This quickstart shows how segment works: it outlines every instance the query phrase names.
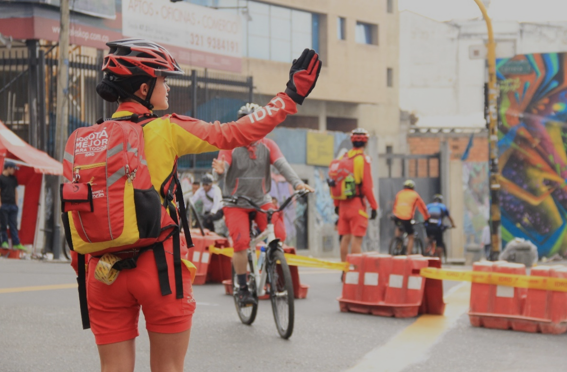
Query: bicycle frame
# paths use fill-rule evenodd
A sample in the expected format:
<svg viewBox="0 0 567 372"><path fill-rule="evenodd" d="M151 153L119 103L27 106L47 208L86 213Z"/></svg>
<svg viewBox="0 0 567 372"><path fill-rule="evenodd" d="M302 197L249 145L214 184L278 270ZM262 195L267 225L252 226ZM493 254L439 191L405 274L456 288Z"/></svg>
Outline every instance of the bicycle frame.
<svg viewBox="0 0 567 372"><path fill-rule="evenodd" d="M234 196L230 198L225 198L225 200L237 201L239 197L247 201L259 213L267 213L267 226L265 230L256 237L251 240L248 249L248 259L252 264L250 275L254 275L258 297L266 294L265 287L267 276L267 272L266 267L268 259L270 259L272 252L274 248L273 243L278 241L275 235L275 230L272 220L273 214L281 211L287 207L293 198L305 195L309 192L303 191L296 191L283 203L278 210L268 211L263 210L248 198L241 196ZM256 252L256 245L266 239L267 240L266 247L266 258L263 262L262 267L257 267Z"/></svg>
<svg viewBox="0 0 567 372"><path fill-rule="evenodd" d="M261 267L257 267L256 252L256 248L257 244L263 241L267 238L267 242L266 257L268 257L271 252L270 247L272 242L276 240L273 223L269 222L266 229L255 238L251 240L248 250L248 254L249 262L251 262L253 267L251 267L251 273L254 277L258 296L262 296L265 295L265 285L267 277L267 270L265 270L267 260L265 259Z"/></svg>

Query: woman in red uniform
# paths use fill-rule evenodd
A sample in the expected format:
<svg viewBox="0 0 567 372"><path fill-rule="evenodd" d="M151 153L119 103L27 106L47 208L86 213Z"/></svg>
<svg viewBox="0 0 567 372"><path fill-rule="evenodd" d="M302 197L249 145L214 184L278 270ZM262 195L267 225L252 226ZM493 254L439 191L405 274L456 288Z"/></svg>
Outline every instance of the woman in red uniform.
<svg viewBox="0 0 567 372"><path fill-rule="evenodd" d="M143 311L150 340L150 362L152 371L183 371L184 359L188 346L193 313L196 305L192 295L191 278L188 270L183 271L184 297L179 299L172 295L162 296L160 288L154 255L146 252L139 254L136 269L122 270L111 286L98 281L93 275L99 258L91 257L88 263L87 282L87 297L90 322L98 348L103 372L134 371L135 353L135 338L139 335L137 326L140 307ZM320 62L316 53L306 49L300 58L294 61L285 93L280 93L263 109L263 113L254 118L246 117L230 123L208 123L192 118L173 114L154 118L143 126L146 159L153 186L157 191L171 173L178 158L184 155L230 149L247 145L262 138L285 119L287 115L297 113L296 104L301 103L314 87L320 70ZM107 101L120 103L113 118L121 118L131 116L152 118L153 110L166 110L169 106L167 77L184 73L169 52L159 45L149 41L137 39L128 39L108 43L110 50L104 61L103 70L106 76L97 87L97 93ZM172 241L170 237L163 244L166 255L170 283L174 283ZM127 256L131 253L114 252L118 257Z"/></svg>

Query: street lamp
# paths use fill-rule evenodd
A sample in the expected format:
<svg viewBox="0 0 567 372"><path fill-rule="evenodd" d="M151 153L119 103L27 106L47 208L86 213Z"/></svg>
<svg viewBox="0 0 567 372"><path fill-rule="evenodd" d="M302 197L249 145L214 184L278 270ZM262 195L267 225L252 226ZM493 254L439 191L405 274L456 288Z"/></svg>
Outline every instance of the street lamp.
<svg viewBox="0 0 567 372"><path fill-rule="evenodd" d="M491 242L491 251L490 260L494 261L498 259L501 242L499 233L501 220L499 201L499 191L500 191L497 143L498 141L497 106L496 55L495 51L496 45L494 38L492 23L485 6L481 0L474 0L482 12L487 27L488 35L487 51L488 73L488 111L489 145L490 197L490 220Z"/></svg>

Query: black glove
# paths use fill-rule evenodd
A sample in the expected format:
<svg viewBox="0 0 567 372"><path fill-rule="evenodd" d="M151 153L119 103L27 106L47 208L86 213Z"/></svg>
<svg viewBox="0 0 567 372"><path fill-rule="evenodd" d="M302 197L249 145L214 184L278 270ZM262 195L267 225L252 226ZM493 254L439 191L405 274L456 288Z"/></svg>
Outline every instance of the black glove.
<svg viewBox="0 0 567 372"><path fill-rule="evenodd" d="M211 215L211 217L212 221L216 221L222 219L224 215L223 210L221 209L219 209L216 213Z"/></svg>
<svg viewBox="0 0 567 372"><path fill-rule="evenodd" d="M374 208L371 212L370 220L372 220L376 219L377 215L377 210L374 210Z"/></svg>
<svg viewBox="0 0 567 372"><path fill-rule="evenodd" d="M301 105L306 97L310 94L316 84L322 65L318 58L318 54L313 49L305 49L300 57L294 60L290 72L290 79L287 84L285 92L292 100Z"/></svg>
<svg viewBox="0 0 567 372"><path fill-rule="evenodd" d="M334 212L335 210L335 214L339 215L339 208L340 207L336 206Z"/></svg>

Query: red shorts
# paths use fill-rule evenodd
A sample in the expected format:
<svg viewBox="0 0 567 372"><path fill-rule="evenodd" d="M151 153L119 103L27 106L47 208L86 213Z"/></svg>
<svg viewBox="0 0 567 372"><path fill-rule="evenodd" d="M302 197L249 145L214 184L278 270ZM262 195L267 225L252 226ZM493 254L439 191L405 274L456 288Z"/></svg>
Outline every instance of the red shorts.
<svg viewBox="0 0 567 372"><path fill-rule="evenodd" d="M235 207L224 207L223 210L226 224L233 242L235 252L245 251L249 247L250 241L250 230L249 213L255 211L254 209L250 209ZM272 221L274 225L275 234L277 238L284 242L286 237L285 225L280 213L273 214ZM266 214L257 211L255 221L261 231L265 231L267 224L267 218ZM268 203L261 206L262 209L266 210L271 208L275 209L272 203Z"/></svg>
<svg viewBox="0 0 567 372"><path fill-rule="evenodd" d="M121 271L113 284L107 285L95 279L94 273L98 258L91 258L88 265L87 282L87 294L89 314L92 332L98 345L116 343L132 339L138 336L138 319L141 306L146 322L146 327L148 331L160 333L176 333L183 332L191 328L193 315L197 306L193 296L190 273L182 263L184 299L177 299L175 293L175 285L172 243L172 239L168 239L164 244L169 273L169 280L173 293L166 296L161 295L155 260L152 251L147 251L141 254L137 262L137 268Z"/></svg>
<svg viewBox="0 0 567 372"><path fill-rule="evenodd" d="M365 207L359 198L355 198L350 200L339 202L339 218L337 226L338 235L353 235L359 237L365 237L368 224L368 215Z"/></svg>

